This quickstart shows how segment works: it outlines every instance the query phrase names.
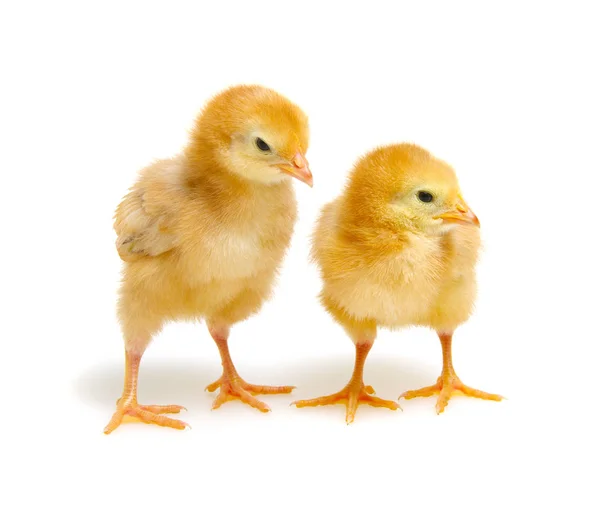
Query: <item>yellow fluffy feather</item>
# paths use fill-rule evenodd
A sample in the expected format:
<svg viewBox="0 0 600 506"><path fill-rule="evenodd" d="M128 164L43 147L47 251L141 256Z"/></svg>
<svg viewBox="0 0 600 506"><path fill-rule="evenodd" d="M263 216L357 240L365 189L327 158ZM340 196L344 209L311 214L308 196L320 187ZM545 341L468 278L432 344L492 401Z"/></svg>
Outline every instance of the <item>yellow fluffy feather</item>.
<svg viewBox="0 0 600 506"><path fill-rule="evenodd" d="M453 331L468 319L472 311L476 293L475 268L480 245L479 222L462 198L454 170L447 164L420 147L408 143L380 147L361 158L351 172L344 192L339 198L324 207L314 232L312 256L319 268L323 283L321 301L324 307L346 331L356 345L357 359L355 371L349 385L338 394L296 403L299 407L320 405L343 401L347 403L347 422L353 421L357 406L360 402L396 409L398 404L371 396L372 388L363 386L362 369L379 327L396 328L413 325L430 327L438 332L444 349L444 370L437 385L424 392L406 392L406 398L439 392L438 412L442 412L453 389L468 389L458 380L451 366L450 342Z"/></svg>
<svg viewBox="0 0 600 506"><path fill-rule="evenodd" d="M179 319L205 319L220 351L224 367L223 376L208 389L221 388L214 407L235 396L265 412L269 408L250 394L290 392L291 387L263 387L244 383L233 367L227 346L230 326L255 314L270 295L276 275L290 241L296 219L296 202L289 175L312 185L312 178L305 156L308 145L308 119L296 105L272 90L257 86L238 86L226 90L209 101L197 120L189 144L181 155L169 160L162 160L142 170L138 180L118 207L115 216L116 246L124 264L118 311L125 341L126 357L125 388L116 412L105 431L110 432L118 426L126 413L143 421L182 429L186 424L162 415L179 411L180 406L140 406L137 402L137 373L141 357L151 339L167 321Z"/></svg>

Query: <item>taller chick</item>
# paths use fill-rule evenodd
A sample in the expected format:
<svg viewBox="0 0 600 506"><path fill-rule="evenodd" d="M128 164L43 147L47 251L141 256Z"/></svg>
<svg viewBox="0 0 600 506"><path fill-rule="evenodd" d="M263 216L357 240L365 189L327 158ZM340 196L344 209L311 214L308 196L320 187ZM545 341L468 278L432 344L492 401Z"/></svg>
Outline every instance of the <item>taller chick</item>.
<svg viewBox="0 0 600 506"><path fill-rule="evenodd" d="M420 147L407 143L378 148L361 158L350 175L346 189L342 196L324 207L314 234L312 252L323 279L321 301L324 307L345 330L356 346L356 359L354 372L349 383L340 393L296 403L297 407L314 406L342 402L347 404L346 421L352 423L359 402L397 410L397 403L373 397L373 389L363 384L363 367L376 336L378 327L397 328L414 325L428 327L436 331L441 342L443 354L443 370L435 385L403 394L407 398L438 394L437 411L442 412L453 392L460 391L469 396L498 400L502 397L469 388L460 381L452 366L451 341L455 329L470 317L476 293L475 267L480 244L479 221L463 199L455 173L451 167Z"/></svg>
<svg viewBox="0 0 600 506"><path fill-rule="evenodd" d="M188 145L182 154L172 159L159 161L143 169L138 180L117 208L114 227L118 236L116 246L124 264L118 309L125 345L125 385L114 415L104 430L109 433L119 426L125 414L151 424L183 429L187 425L183 422L163 415L181 411L181 406L139 405L137 399L137 380L141 358L151 339L167 321L179 319L204 319L221 355L223 372L219 379L207 387L209 391L220 390L214 402L214 409L234 397L264 412L269 407L251 394L289 393L292 388L251 385L240 379L230 356L227 341L231 326L257 312L271 293L274 281L291 238L297 214L296 202L290 176L312 186L312 176L305 157L309 135L307 118L300 108L275 91L259 86L236 86L226 90L209 101L197 120Z"/></svg>

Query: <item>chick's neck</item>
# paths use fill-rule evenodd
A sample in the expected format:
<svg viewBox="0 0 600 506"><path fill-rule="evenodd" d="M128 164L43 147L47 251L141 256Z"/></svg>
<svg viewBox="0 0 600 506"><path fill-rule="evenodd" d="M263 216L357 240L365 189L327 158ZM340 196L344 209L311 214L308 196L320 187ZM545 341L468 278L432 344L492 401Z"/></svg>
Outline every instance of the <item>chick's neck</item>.
<svg viewBox="0 0 600 506"><path fill-rule="evenodd" d="M226 199L261 198L268 198L269 194L275 194L289 191L292 182L285 180L269 185L243 178L228 168L224 159L220 154L225 149L217 139L196 136L185 151L186 162L184 179L187 187L193 191L200 189L203 193Z"/></svg>

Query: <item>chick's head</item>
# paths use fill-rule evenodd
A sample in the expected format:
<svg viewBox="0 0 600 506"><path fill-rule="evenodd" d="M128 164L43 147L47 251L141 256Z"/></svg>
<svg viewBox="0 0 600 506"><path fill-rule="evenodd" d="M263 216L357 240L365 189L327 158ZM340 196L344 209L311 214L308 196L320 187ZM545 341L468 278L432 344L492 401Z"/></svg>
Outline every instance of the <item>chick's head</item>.
<svg viewBox="0 0 600 506"><path fill-rule="evenodd" d="M208 149L221 165L231 172L245 179L260 183L271 184L280 182L291 176L311 186L313 180L306 157L309 138L308 118L299 107L280 94L270 89L259 86L242 85L229 88L213 98L206 106L197 121L189 150L192 157L200 155Z"/></svg>
<svg viewBox="0 0 600 506"><path fill-rule="evenodd" d="M415 233L429 235L440 235L459 224L479 226L479 221L463 199L454 170L446 163L432 156L428 151L411 144L398 144L378 148L360 159L351 174L347 188L345 201L356 223L369 226L391 228L397 230L407 230Z"/></svg>

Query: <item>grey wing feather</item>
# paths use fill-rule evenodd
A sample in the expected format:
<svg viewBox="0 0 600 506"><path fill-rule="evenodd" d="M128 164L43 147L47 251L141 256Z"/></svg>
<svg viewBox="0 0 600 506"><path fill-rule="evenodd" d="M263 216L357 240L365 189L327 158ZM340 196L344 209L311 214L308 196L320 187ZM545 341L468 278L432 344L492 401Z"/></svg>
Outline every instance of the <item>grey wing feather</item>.
<svg viewBox="0 0 600 506"><path fill-rule="evenodd" d="M171 231L172 219L163 206L152 204L147 197L147 192L142 188L135 188L123 200L116 210L114 228L117 233L116 247L121 258L126 261L132 261L147 256L153 257L158 256L174 248L177 243L177 236Z"/></svg>

